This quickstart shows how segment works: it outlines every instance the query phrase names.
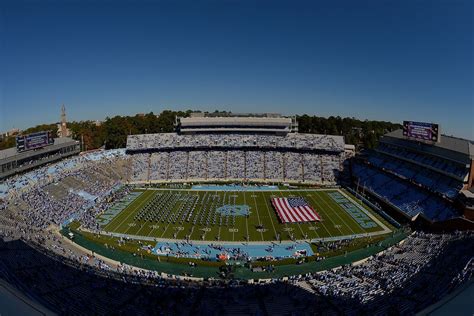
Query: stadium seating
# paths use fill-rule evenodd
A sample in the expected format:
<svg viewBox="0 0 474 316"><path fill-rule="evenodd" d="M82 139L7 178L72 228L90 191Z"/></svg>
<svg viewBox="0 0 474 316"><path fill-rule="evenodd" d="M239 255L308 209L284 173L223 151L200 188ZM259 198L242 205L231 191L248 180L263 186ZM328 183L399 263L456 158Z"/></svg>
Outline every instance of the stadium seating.
<svg viewBox="0 0 474 316"><path fill-rule="evenodd" d="M105 207L100 203L115 192L128 177L129 171L127 158L124 151L114 151L112 152L97 152L74 158L67 162L61 162L40 168L27 174L11 179L5 184L11 188L17 188L21 183L22 191L10 189L11 198L18 197L22 201L17 206L17 215L23 218L22 224L36 228L45 228L52 224L60 225L69 220L86 216L95 224L94 215ZM142 159L133 162L143 163L145 159L145 154ZM135 174L138 178L140 175Z"/></svg>
<svg viewBox="0 0 474 316"><path fill-rule="evenodd" d="M266 160L265 167L266 178L269 179L275 180L284 178L283 172L284 168L283 153L276 151L268 151L270 152L266 152Z"/></svg>
<svg viewBox="0 0 474 316"><path fill-rule="evenodd" d="M422 165L429 166L440 171L450 174L455 177L460 179L464 179L468 172L468 170L465 165L460 164L423 153L419 153L412 151L410 151L405 148L400 147L381 143L377 148L378 151L384 152L398 157L402 159L407 159Z"/></svg>
<svg viewBox="0 0 474 316"><path fill-rule="evenodd" d="M207 179L208 152L204 151L190 151L189 156L187 168L187 174L189 179ZM157 179L152 177L151 179Z"/></svg>
<svg viewBox="0 0 474 316"><path fill-rule="evenodd" d="M132 172L131 181L138 182L154 181L214 179L218 180L231 179L243 180L248 179L308 182L331 184L336 183L336 175L339 169L343 154L335 155L323 155L308 153L302 153L271 151L253 151L233 150L229 151L217 150L209 150L207 151L181 151L157 152L149 154L137 153L131 155L132 161Z"/></svg>
<svg viewBox="0 0 474 316"><path fill-rule="evenodd" d="M0 240L0 277L14 284L60 314L136 314L281 314L312 315L324 312L328 314L360 314L364 315L413 314L455 290L472 276L473 236L471 232L442 235L414 233L403 242L363 262L326 271L270 278L263 284L250 285L245 282L218 278L193 282L158 273L107 261L71 246L47 228L52 224L60 224L72 218L78 218L85 229L97 229L96 215L109 207L108 199L120 200L129 194L128 187L116 189L128 180L147 181L151 179L178 180L189 178L241 178L250 176L280 179L319 180L335 179L335 171L340 167L341 155L336 153L279 150L213 149L208 150L171 150L125 155L123 151L98 153L77 157L66 162L57 163L11 179L5 183L12 201L0 211L0 237L7 237L13 232L19 240L7 243ZM414 169L404 161L374 154L367 164L359 162L353 164L353 172L358 178L358 184L396 206L410 216L420 213L433 220L445 220L456 216L456 211L440 197L431 193L426 188L432 188L446 178L432 178L432 171ZM211 206L195 217L198 224L216 223L216 213L209 212L213 205L225 203L232 204L232 196L219 197L164 193L156 195L156 208L139 212L136 216L152 216L164 223L185 221L194 210L193 205L205 202ZM179 200L179 210L171 215L165 208ZM427 187L423 189L405 178L409 178Z"/></svg>
<svg viewBox="0 0 474 316"><path fill-rule="evenodd" d="M452 289L453 279L457 279L467 271L472 269L472 260L469 254L463 253L471 246L465 247L463 238L446 235L435 235L419 233L414 233L410 238L406 239L404 243L366 261L362 265L346 266L336 270L319 273L304 281L298 281L303 287L317 289L319 293L337 300L341 314L355 315L359 314L382 315L390 314L390 310L396 310L398 314L411 314L432 300L443 296ZM465 267L459 275L452 266L457 264L451 260L452 256L465 259L460 260L458 267ZM357 302L363 302L364 309L360 311ZM430 261L434 264L426 264ZM473 272L467 272L468 276Z"/></svg>
<svg viewBox="0 0 474 316"><path fill-rule="evenodd" d="M264 135L230 134L209 134L187 135L181 135L174 133L162 133L158 134L149 134L131 135L127 137L127 150L160 149L198 148L237 147L270 148L285 148L296 149L319 150L340 152L344 150L344 141L342 136L323 135L311 134L289 134L285 136Z"/></svg>
<svg viewBox="0 0 474 316"><path fill-rule="evenodd" d="M236 150L228 154L227 161L227 177L231 179L244 179L245 177L245 169L241 167L245 164L246 155L245 157L245 151Z"/></svg>
<svg viewBox="0 0 474 316"><path fill-rule="evenodd" d="M264 152L260 151L248 151L246 157L246 177L250 179L254 178L259 179L264 179Z"/></svg>
<svg viewBox="0 0 474 316"><path fill-rule="evenodd" d="M357 179L357 185L361 188L368 190L390 203L394 205L409 216L412 217L420 213L424 214L427 218L433 221L440 221L449 219L458 216L456 209L441 198L426 192L416 185L376 168L357 162L352 165L352 173Z"/></svg>
<svg viewBox="0 0 474 316"><path fill-rule="evenodd" d="M304 155L303 160L304 158L304 176L305 180L308 180L317 182L321 182L323 176L322 172L323 168L323 162L324 156L316 155Z"/></svg>
<svg viewBox="0 0 474 316"><path fill-rule="evenodd" d="M168 162L169 160L168 169L168 178L172 180L186 179L187 176L186 171L187 171L188 153L183 151L172 151L169 153L169 157Z"/></svg>
<svg viewBox="0 0 474 316"><path fill-rule="evenodd" d="M341 137L324 135L291 134L284 136L254 135L241 134L221 135L180 135L172 133L162 134L130 135L127 140L127 152L131 155L133 168L131 180L137 182L152 181L232 179L242 180L246 179L284 181L308 182L330 184L335 184L337 173L340 169L344 156L344 144ZM142 153L147 150L151 153Z"/></svg>
<svg viewBox="0 0 474 316"><path fill-rule="evenodd" d="M146 181L148 177L150 155L148 154L137 154L132 161L133 167L132 166L133 173L131 178L135 181ZM160 170L164 170L162 169L157 169L153 163L151 169L152 172Z"/></svg>
<svg viewBox="0 0 474 316"><path fill-rule="evenodd" d="M256 315L313 315L317 314L334 315L383 315L392 314L409 315L414 314L468 283L473 273L474 264L471 257L474 243L472 234L437 235L420 233L414 233L403 242L357 265L348 265L332 270L289 276L284 280L276 278L268 279L265 284L219 279L196 282L161 276L158 272L129 267L124 264L113 266L98 257L74 252L59 243L48 246L45 239L28 244L21 240L3 242L0 238L0 277L20 289L58 314L74 315L79 314L108 315L124 314L143 315L156 314L233 315L249 314Z"/></svg>
<svg viewBox="0 0 474 316"><path fill-rule="evenodd" d="M389 171L420 184L449 198L455 198L457 194L462 188L462 182L440 173L438 173L430 169L422 168L418 165L390 156L385 155L378 153L374 153L369 156L368 161L375 166Z"/></svg>
<svg viewBox="0 0 474 316"><path fill-rule="evenodd" d="M226 152L224 151L210 151L208 155L208 159L207 163L208 167L208 178L215 179L224 179L225 177Z"/></svg>

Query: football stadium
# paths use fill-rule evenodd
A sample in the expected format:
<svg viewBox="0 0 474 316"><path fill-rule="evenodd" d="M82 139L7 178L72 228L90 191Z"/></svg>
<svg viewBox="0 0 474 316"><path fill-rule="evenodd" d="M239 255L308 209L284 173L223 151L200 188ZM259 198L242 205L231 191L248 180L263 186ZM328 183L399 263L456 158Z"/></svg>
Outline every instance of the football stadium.
<svg viewBox="0 0 474 316"><path fill-rule="evenodd" d="M0 316L98 315L109 316L241 316L443 316L474 316L474 0L247 1L239 0L0 0Z"/></svg>
<svg viewBox="0 0 474 316"><path fill-rule="evenodd" d="M357 151L340 136L298 132L298 118L274 114L209 114L197 112L175 117L173 132L134 134L127 135L125 148L84 151L82 142L66 136L68 132L64 106L57 139L48 131L16 136L16 147L0 151L0 198L2 202L0 216L0 275L2 280L15 285L40 313L81 314L139 313L188 314L206 311L225 314L333 314L412 314L421 311L472 284L474 244L474 145L472 141L441 134L438 124L406 121L398 129L383 135L374 149Z"/></svg>

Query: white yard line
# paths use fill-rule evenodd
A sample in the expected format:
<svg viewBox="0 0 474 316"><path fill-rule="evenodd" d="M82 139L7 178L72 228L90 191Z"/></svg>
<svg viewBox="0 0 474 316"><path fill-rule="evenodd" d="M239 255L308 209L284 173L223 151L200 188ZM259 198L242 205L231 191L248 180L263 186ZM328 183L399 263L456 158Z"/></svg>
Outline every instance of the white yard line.
<svg viewBox="0 0 474 316"><path fill-rule="evenodd" d="M219 226L218 232L218 236L217 234L218 237L219 242L220 240L220 238L221 226Z"/></svg>
<svg viewBox="0 0 474 316"><path fill-rule="evenodd" d="M250 214L246 216L245 217L247 236L246 234L247 238L248 237L247 241L249 241L250 238L249 233L248 218L250 215ZM244 205L247 205L246 198L246 192L243 192L244 201ZM249 211L250 213L250 209L249 207Z"/></svg>
<svg viewBox="0 0 474 316"><path fill-rule="evenodd" d="M278 192L282 197L284 192L293 193L301 196L302 192L337 191L355 205L381 227L384 230L368 233L355 234L353 230L327 202L323 200L322 202L330 208L349 228L354 234L351 236L344 235L333 237L322 220L321 225L331 237L320 238L318 233L314 230L317 237L311 241L331 241L345 239L352 237L356 238L381 235L393 232L369 211L339 188L330 188L328 189L320 189L282 190L262 190L248 191L244 190L235 192L236 193L242 192L244 195L244 203L246 203L246 193L254 193L255 196L259 191L263 196L265 192ZM128 237L132 239L136 239L149 240L153 241L158 240L170 242L174 242L178 239L163 238L171 223L166 226L160 237L149 236L157 229L153 228L147 236L127 234L131 226L126 229L125 233L121 233L102 231L103 234L118 237ZM112 224L115 229L120 228L130 217L136 210L140 208L151 199L155 195L151 194L131 210L127 217L125 218L117 225L111 221L106 227ZM217 190L207 190L177 189L148 188L137 197L138 198L150 190L159 191L208 191L223 192L223 198L222 202L225 203L225 197L229 191ZM277 234L276 228L273 221L268 204L268 201L264 198L266 208L270 218L275 235ZM263 232L261 232L262 241L247 242L255 244L271 244L271 241L265 242ZM219 242L223 243L242 244L243 241L235 241L235 234L233 231L233 237L234 241L224 241L220 240ZM259 213L257 206L256 198L254 197L254 204L258 222L261 223ZM193 242L206 244L208 241L193 240ZM321 205L313 196L310 196L314 203ZM248 219L246 218L247 235L249 235ZM327 219L334 225L330 215ZM219 225L218 234L220 237L221 228ZM298 227L304 236L304 233L299 225ZM296 240L300 242L304 242L308 240ZM337 228L340 232L342 234L341 228ZM317 226L310 223L312 227ZM284 227L289 227L286 223ZM137 233L143 228L142 226ZM356 220L351 217L354 222ZM122 210L117 216L123 211Z"/></svg>
<svg viewBox="0 0 474 316"><path fill-rule="evenodd" d="M270 221L271 221L274 232L274 235L276 239L277 232L275 227L273 221L270 210L268 204L267 200L263 192L262 193L262 194L264 198L263 198L265 202L266 208L269 215Z"/></svg>
<svg viewBox="0 0 474 316"><path fill-rule="evenodd" d="M152 229L148 234L147 236L150 236L155 229L160 229L158 228L162 225L156 224L157 227L156 228L152 228ZM162 193L161 198L163 198L164 193L163 195ZM154 223L153 225L155 225Z"/></svg>
<svg viewBox="0 0 474 316"><path fill-rule="evenodd" d="M150 196L144 199L138 206L134 207L133 211L130 211L130 212L127 217L123 220L122 221L119 225L114 228L117 229L133 214L133 213L146 202L147 202L156 194L150 194ZM126 231L127 233L128 229L128 227ZM109 229L108 227L107 229Z"/></svg>
<svg viewBox="0 0 474 316"><path fill-rule="evenodd" d="M178 208L183 202L184 201L179 201L179 199L177 199L176 202L171 209L170 212L174 212L174 211L178 205ZM174 226L174 223L168 223L160 237L162 238L163 236L166 232L169 226L173 224ZM175 239L173 240L177 240L179 239Z"/></svg>
<svg viewBox="0 0 474 316"><path fill-rule="evenodd" d="M325 224L326 221L327 223L326 219L322 219L324 220L320 221L322 225L327 232L329 236L332 236L331 232L328 229ZM316 201L318 200L313 197L314 196L310 196L310 197L317 206L320 207L320 204ZM329 221L330 221L333 226L335 226L333 221L331 220L331 216L327 216ZM342 231L338 228L340 232L342 235ZM320 208L323 209L325 208Z"/></svg>
<svg viewBox="0 0 474 316"><path fill-rule="evenodd" d="M258 220L258 225L262 225L261 221L260 220L257 204L255 194L254 197L253 196L256 212ZM259 232L261 233L262 241L264 241L264 239L263 232Z"/></svg>
<svg viewBox="0 0 474 316"><path fill-rule="evenodd" d="M312 224L314 223L310 221L308 222L311 226L311 227L315 228L311 230L315 233L317 239L318 237L319 239L319 233L318 235L317 230L318 226L316 224ZM305 196L301 194L299 196L303 197L304 199L305 197ZM322 222L321 223L322 225Z"/></svg>
<svg viewBox="0 0 474 316"><path fill-rule="evenodd" d="M347 223L339 214L338 210L334 209L329 203L325 201L323 197L321 197L321 201L325 204L331 209L332 209L335 215L343 222L345 226L347 226L352 233L352 234L356 234L355 233L351 226L347 224ZM360 226L360 224L355 221L352 216L348 215L346 211L341 208L341 211L345 212L345 214L347 214L356 225ZM335 202L331 197L329 197L331 200ZM340 207L339 204L338 207ZM363 229L362 226L361 228Z"/></svg>
<svg viewBox="0 0 474 316"><path fill-rule="evenodd" d="M132 201L121 201L123 198L121 200L115 201L113 202L113 206L111 207L117 206L118 203L123 203L126 205L123 208L111 217L105 225L103 225L105 229L109 224L113 222L116 217L123 211L127 208L137 199L145 192L141 191L138 191L133 193L132 194L138 193L133 199ZM99 219L106 220L103 216L106 212L110 212L110 208L102 214L101 214L96 218ZM129 197L131 194L129 194L125 197Z"/></svg>

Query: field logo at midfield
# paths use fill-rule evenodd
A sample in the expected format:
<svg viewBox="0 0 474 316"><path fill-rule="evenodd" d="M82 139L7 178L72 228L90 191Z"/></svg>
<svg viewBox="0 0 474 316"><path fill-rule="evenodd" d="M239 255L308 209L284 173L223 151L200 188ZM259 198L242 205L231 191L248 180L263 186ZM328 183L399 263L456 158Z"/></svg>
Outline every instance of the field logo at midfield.
<svg viewBox="0 0 474 316"><path fill-rule="evenodd" d="M361 210L359 206L355 205L339 192L332 192L327 194L346 211L361 227L366 229L371 228L377 227L377 225L366 213Z"/></svg>
<svg viewBox="0 0 474 316"><path fill-rule="evenodd" d="M215 210L222 215L227 216L246 216L250 215L250 207L247 205L232 205L228 204L220 207Z"/></svg>

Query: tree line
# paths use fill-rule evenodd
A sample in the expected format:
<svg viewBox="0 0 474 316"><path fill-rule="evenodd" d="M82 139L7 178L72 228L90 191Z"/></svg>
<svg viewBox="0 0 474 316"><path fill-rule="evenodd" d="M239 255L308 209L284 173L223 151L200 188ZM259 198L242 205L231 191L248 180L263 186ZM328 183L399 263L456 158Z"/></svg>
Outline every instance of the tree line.
<svg viewBox="0 0 474 316"><path fill-rule="evenodd" d="M187 117L194 111L178 111L166 110L157 115L152 112L145 114L138 114L134 116L121 116L107 117L104 122L99 124L91 120L68 123L68 127L71 131L72 138L83 142L83 150L88 150L100 148L112 149L125 147L127 135L133 134L174 132L176 116ZM384 121L362 120L347 117L343 118L337 116L323 117L305 115L297 116L300 133L309 133L335 135L343 135L347 144L353 144L360 148L372 148L376 146L380 136L390 131L401 128L400 124ZM45 130L51 130L56 138L57 124L43 124L23 130L24 134ZM0 149L15 147L15 136L9 136L0 141ZM229 111L224 113L229 116Z"/></svg>

